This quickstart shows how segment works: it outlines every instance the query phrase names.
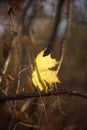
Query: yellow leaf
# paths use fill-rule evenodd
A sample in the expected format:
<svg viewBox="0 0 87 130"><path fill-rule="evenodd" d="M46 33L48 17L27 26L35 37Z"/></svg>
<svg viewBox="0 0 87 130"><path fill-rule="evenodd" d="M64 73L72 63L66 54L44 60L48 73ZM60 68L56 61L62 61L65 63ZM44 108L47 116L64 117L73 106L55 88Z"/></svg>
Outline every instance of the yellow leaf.
<svg viewBox="0 0 87 130"><path fill-rule="evenodd" d="M35 69L32 74L32 78L33 84L36 86L34 87L38 87L40 91L43 91L43 89L46 93L48 90L47 83L51 85L51 84L56 82L60 83L60 82L56 74L56 71L52 70L52 68L56 66L59 62L56 60L51 58L51 54L47 55L48 56L43 56L45 50L44 50L40 52L37 56L35 60Z"/></svg>

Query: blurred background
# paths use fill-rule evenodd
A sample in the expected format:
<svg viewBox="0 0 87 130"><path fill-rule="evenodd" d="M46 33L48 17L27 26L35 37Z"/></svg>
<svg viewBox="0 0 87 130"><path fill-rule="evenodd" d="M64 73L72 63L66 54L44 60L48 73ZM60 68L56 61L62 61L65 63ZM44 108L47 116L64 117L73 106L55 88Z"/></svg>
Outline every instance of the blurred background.
<svg viewBox="0 0 87 130"><path fill-rule="evenodd" d="M36 0L38 1L32 0L33 1L27 0L17 0L19 1L11 0L12 1L6 0L1 0L0 3L0 95L14 94L26 92L31 92L36 91L32 83L32 78L31 80L32 72L34 69L34 61L37 54L43 49L48 47L49 43L49 39L51 36L55 22L56 15L57 9L57 4L60 0ZM35 129L42 130L87 130L87 100L83 98L66 95L61 95L59 96L53 96L42 98L41 96L38 100L37 98L24 100L14 101L2 103L0 105L0 130L37 130ZM67 5L68 1L66 0L65 1L62 8L60 22L58 28L57 26L56 38L54 42L53 49L51 50L52 56L58 60L60 59L61 42L64 35L65 28L68 26L67 38L64 42L64 57L58 76L62 84L58 84L58 87L62 87L67 88L72 90L76 90L85 93L87 93L87 44L86 45L87 39L87 0L73 0L70 4L70 9L69 24L67 25L67 20L65 16L66 15Z"/></svg>

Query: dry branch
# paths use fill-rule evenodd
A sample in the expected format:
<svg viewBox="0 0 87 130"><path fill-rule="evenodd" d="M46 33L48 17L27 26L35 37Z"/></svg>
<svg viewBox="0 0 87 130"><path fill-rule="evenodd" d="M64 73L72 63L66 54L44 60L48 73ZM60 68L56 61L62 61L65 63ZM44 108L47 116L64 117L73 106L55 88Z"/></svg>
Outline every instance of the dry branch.
<svg viewBox="0 0 87 130"><path fill-rule="evenodd" d="M43 92L40 93L40 94L37 92L22 93L18 94L6 95L1 95L0 100L0 102L10 101L15 100L21 100L31 98L40 98L40 96L43 97L47 97L61 95L65 95L66 94L72 96L72 95L75 96L81 97L87 99L87 93L83 93L79 91L72 90L68 89L57 89L59 90L54 90L47 93Z"/></svg>
<svg viewBox="0 0 87 130"><path fill-rule="evenodd" d="M62 7L64 3L65 0L59 0L57 3L57 11L56 15L55 22L52 34L48 42L49 43L47 48L44 53L44 57L45 56L51 53L52 51L54 46L54 42L56 37L57 31L57 27L59 26L61 14Z"/></svg>

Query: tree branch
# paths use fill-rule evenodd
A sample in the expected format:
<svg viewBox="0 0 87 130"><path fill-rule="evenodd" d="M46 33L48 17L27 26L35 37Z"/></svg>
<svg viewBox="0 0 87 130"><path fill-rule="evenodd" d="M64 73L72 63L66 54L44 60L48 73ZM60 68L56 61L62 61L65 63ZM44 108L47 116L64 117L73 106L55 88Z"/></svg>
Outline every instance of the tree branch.
<svg viewBox="0 0 87 130"><path fill-rule="evenodd" d="M68 89L63 89L65 88L62 89L54 90L47 93L43 92L40 93L40 94L37 92L22 93L18 94L6 95L1 95L0 99L0 103L7 101L17 100L21 100L31 98L39 98L41 96L42 97L46 97L60 95L65 95L66 94L72 96L72 95L75 96L81 97L87 99L87 93L82 93L79 91L72 90Z"/></svg>
<svg viewBox="0 0 87 130"><path fill-rule="evenodd" d="M56 15L55 22L52 34L50 37L48 42L49 42L48 46L44 53L44 57L45 56L51 53L52 49L53 50L55 38L56 38L57 28L60 22L61 11L63 4L65 0L59 0L57 4L57 8Z"/></svg>

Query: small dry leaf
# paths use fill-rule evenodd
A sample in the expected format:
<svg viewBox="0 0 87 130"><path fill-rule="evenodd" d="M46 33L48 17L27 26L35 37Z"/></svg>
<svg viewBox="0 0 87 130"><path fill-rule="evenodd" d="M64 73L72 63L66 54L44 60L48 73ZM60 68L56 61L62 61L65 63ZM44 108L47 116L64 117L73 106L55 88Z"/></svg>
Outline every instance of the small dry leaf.
<svg viewBox="0 0 87 130"><path fill-rule="evenodd" d="M51 85L51 84L56 82L60 83L60 82L56 74L56 71L52 70L49 70L52 68L56 66L59 62L56 60L51 58L51 54L48 55L44 57L43 56L45 50L44 50L40 52L37 56L35 60L35 69L32 74L32 78L33 84L36 86L34 87L38 87L40 91L41 91L45 90L43 91L48 92L48 90L47 83Z"/></svg>
<svg viewBox="0 0 87 130"><path fill-rule="evenodd" d="M20 111L16 111L14 115L14 117L16 121L20 121L28 118L28 114L25 112L23 112L19 110Z"/></svg>

